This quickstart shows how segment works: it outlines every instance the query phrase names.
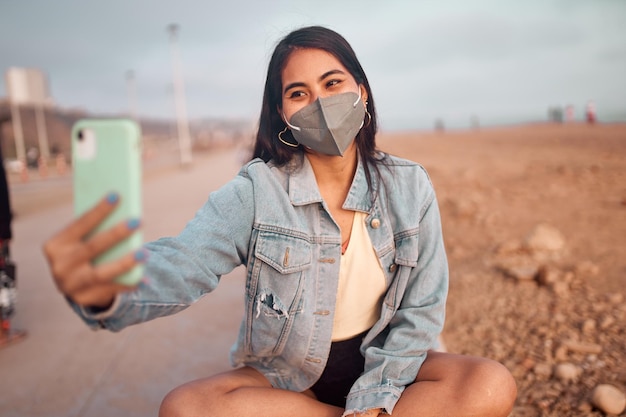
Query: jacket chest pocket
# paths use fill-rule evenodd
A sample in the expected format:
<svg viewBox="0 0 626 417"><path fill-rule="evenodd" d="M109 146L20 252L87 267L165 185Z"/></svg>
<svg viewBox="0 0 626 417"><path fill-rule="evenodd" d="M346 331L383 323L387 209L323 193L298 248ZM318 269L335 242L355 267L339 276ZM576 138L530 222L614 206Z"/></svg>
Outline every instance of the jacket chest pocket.
<svg viewBox="0 0 626 417"><path fill-rule="evenodd" d="M410 270L416 267L419 254L419 241L418 234L414 233L395 240L395 251L387 255L387 262L389 266L387 269L388 279L391 279L391 284L387 292L385 299L385 304L394 312L398 308L398 304L402 297L407 286Z"/></svg>
<svg viewBox="0 0 626 417"><path fill-rule="evenodd" d="M297 314L303 310L303 274L311 266L311 244L303 239L275 232L261 231L258 235L254 252L254 264L248 285L246 346L249 352L256 356L271 356L281 354Z"/></svg>

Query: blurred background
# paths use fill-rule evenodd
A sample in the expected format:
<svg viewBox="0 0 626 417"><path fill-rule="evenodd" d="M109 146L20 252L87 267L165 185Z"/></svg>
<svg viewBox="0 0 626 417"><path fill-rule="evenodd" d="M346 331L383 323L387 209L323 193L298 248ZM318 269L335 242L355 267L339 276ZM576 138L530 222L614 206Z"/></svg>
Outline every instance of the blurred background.
<svg viewBox="0 0 626 417"><path fill-rule="evenodd" d="M32 157L68 152L67 125L89 113L101 116L131 116L141 121L147 143L189 135L194 148L251 137L259 113L267 60L276 42L291 30L304 25L323 24L344 35L357 52L372 85L383 131L453 129L544 121L548 119L583 119L588 106L594 108L600 122L626 121L626 2L614 0L590 1L411 1L407 0L375 1L243 1L215 2L180 0L83 2L79 0L0 2L0 113L4 157L24 160L29 149ZM9 121L11 101L19 107L23 132L16 131ZM180 131L176 121L183 117L187 131Z"/></svg>
<svg viewBox="0 0 626 417"><path fill-rule="evenodd" d="M177 234L212 192L233 177L249 154L260 109L266 67L275 44L290 31L305 25L324 25L341 33L354 47L372 87L382 129L377 141L382 150L422 163L437 189L450 268L450 289L443 340L451 352L490 357L503 363L514 375L520 393L511 417L624 415L626 407L626 292L626 2L622 0L532 0L528 1L444 0L201 1L197 0L19 1L0 0L0 148L7 175L14 232L10 254L17 267L17 305L11 318L11 330L26 331L28 336L6 340L7 328L0 327L0 415L4 417L155 416L164 395L179 384L229 369L228 350L235 339L243 307L245 272L240 267L224 277L216 293L177 315L130 327L118 334L90 331L56 291L40 245L73 217L69 134L74 121L86 117L131 117L139 122L143 132L144 240Z"/></svg>

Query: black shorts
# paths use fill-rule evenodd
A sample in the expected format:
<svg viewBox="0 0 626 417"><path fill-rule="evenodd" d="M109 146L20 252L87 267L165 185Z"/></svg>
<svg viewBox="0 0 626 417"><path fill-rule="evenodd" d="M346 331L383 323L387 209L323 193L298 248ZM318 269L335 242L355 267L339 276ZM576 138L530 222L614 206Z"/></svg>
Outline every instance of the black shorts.
<svg viewBox="0 0 626 417"><path fill-rule="evenodd" d="M359 349L364 337L367 331L350 339L332 343L328 361L324 370L318 381L311 388L312 392L316 395L317 399L322 402L344 408L346 403L346 398L353 384L363 372L364 368L364 359Z"/></svg>

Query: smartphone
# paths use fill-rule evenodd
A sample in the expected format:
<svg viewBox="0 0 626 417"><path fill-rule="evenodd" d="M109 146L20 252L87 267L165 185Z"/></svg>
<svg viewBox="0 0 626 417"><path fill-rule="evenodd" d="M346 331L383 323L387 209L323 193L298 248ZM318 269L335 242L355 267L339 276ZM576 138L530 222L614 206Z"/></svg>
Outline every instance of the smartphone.
<svg viewBox="0 0 626 417"><path fill-rule="evenodd" d="M140 219L142 214L141 161L141 132L137 123L128 119L82 119L75 123L71 131L74 212L77 217L92 207L110 192L116 192L120 197L120 201L114 212L105 219L92 233L107 229L116 224L133 218ZM142 233L138 231L95 259L95 264L111 261L140 248L142 244ZM143 267L140 263L130 271L117 278L117 282L127 285L134 285L143 278Z"/></svg>

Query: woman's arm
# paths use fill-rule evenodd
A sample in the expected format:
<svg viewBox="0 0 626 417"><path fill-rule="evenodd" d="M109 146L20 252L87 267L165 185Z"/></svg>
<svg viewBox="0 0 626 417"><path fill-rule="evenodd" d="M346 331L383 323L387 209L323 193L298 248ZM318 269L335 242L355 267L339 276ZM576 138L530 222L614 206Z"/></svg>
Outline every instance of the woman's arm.
<svg viewBox="0 0 626 417"><path fill-rule="evenodd" d="M144 246L145 279L136 287L118 290L114 280L119 273L123 260L113 262L107 266L93 267L90 261L96 254L85 255L81 264L64 270L55 269L56 264L67 262L67 249L61 250L58 238L46 243L45 249L60 291L67 297L75 311L93 328L105 328L117 331L127 326L178 312L186 308L205 294L215 289L221 276L245 262L254 215L251 181L239 176L209 196L208 200L178 236L159 239ZM87 271L107 267L106 284L117 289L108 291L107 296L97 300L76 297L75 293L67 291L69 284L78 274L80 269ZM80 242L74 237L72 245L81 250L85 246L91 246L86 242ZM137 262L136 257L131 254L123 261L129 264ZM75 223L59 234L67 239L68 230L77 227ZM91 222L92 229L104 216L98 215ZM114 241L113 236L108 236L109 241ZM121 225L118 234L122 234ZM82 233L74 233L77 237Z"/></svg>

